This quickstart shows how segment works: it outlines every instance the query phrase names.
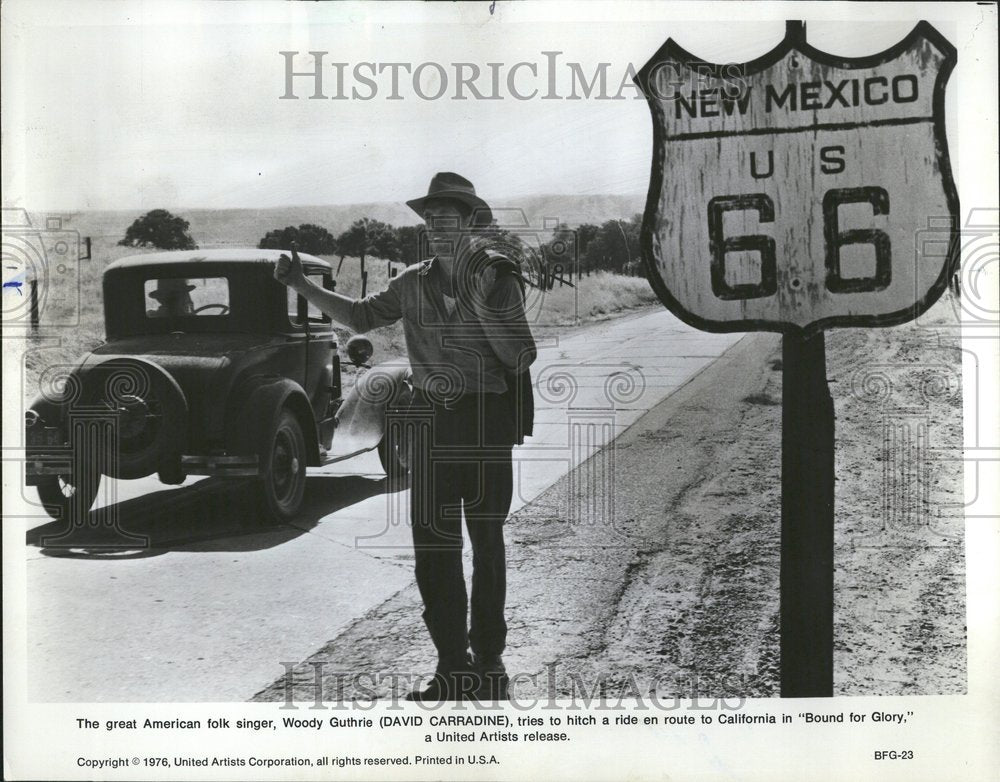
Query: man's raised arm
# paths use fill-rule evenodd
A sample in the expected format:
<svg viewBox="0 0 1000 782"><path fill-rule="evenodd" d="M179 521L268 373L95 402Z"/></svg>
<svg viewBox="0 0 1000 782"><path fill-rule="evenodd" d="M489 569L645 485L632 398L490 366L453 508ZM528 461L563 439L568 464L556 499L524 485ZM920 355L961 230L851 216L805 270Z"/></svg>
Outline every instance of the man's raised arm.
<svg viewBox="0 0 1000 782"><path fill-rule="evenodd" d="M394 286L390 284L385 290L362 299L356 299L322 288L306 276L297 252L293 249L290 257L282 253L276 265L274 275L276 279L286 285L329 316L335 321L357 333L363 333L377 327L391 324L402 316L398 294Z"/></svg>

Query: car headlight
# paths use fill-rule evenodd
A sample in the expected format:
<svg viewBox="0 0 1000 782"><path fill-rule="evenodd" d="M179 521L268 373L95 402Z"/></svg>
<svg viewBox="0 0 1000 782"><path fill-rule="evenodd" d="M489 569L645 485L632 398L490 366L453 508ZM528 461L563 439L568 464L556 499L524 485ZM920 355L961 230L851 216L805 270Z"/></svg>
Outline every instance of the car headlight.
<svg viewBox="0 0 1000 782"><path fill-rule="evenodd" d="M364 365L373 355L373 345L369 339L360 335L356 335L349 340L347 344L347 352L349 360L354 364L358 366Z"/></svg>

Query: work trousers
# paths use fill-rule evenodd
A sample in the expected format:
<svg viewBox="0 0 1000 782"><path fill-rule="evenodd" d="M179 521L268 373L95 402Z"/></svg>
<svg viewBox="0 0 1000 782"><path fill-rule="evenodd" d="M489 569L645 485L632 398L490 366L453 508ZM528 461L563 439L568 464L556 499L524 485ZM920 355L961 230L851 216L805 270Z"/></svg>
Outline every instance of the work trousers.
<svg viewBox="0 0 1000 782"><path fill-rule="evenodd" d="M438 653L439 671L464 666L468 646L478 656L499 655L505 647L507 628L505 620L506 570L503 528L512 500L512 463L513 423L508 406L501 394L468 394L446 404L429 401L426 395L418 390L410 419L425 422L410 439L411 491L411 524L414 547L416 580L424 605L423 617ZM462 515L472 547L471 616L467 622L469 604L462 564Z"/></svg>

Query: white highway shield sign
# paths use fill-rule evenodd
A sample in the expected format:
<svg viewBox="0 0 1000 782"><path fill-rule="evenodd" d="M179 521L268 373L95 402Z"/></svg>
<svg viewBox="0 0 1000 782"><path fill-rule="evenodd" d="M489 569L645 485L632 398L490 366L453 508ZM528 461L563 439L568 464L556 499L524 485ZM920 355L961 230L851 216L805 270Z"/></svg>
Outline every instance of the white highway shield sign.
<svg viewBox="0 0 1000 782"><path fill-rule="evenodd" d="M661 299L671 311L694 326L713 331L819 329L833 325L864 326L891 325L916 317L941 295L957 260L957 233L947 242L922 240L930 229L957 225L958 201L950 170L944 126L944 88L956 60L955 48L930 25L922 21L902 42L872 57L848 59L828 55L808 45L794 27L777 48L750 63L721 65L703 62L669 40L636 77L654 114L654 155L643 237L647 274Z"/></svg>

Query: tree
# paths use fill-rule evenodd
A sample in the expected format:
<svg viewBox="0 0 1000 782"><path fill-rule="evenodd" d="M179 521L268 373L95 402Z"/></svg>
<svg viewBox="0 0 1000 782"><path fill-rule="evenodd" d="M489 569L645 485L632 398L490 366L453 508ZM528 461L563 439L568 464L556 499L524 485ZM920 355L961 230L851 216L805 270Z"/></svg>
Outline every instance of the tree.
<svg viewBox="0 0 1000 782"><path fill-rule="evenodd" d="M189 222L163 209L154 209L134 221L127 230L124 238L117 243L121 246L142 247L153 247L166 250L188 250L198 248L188 233Z"/></svg>
<svg viewBox="0 0 1000 782"><path fill-rule="evenodd" d="M553 230L552 237L544 246L544 257L551 270L558 266L562 268L562 274L571 277L584 271L586 267L584 261L589 247L600 230L598 226L586 223L581 225L574 229L565 223L559 223Z"/></svg>
<svg viewBox="0 0 1000 782"><path fill-rule="evenodd" d="M475 229L472 239L473 247L477 250L488 247L500 252L507 254L521 255L523 244L519 236L508 229L498 225L495 219L488 225L480 226Z"/></svg>
<svg viewBox="0 0 1000 782"><path fill-rule="evenodd" d="M337 252L342 259L347 255L359 257L363 269L366 256L372 256L391 261L399 261L401 256L400 248L397 242L397 233L393 227L386 223L368 218L363 218L356 221L336 238Z"/></svg>
<svg viewBox="0 0 1000 782"><path fill-rule="evenodd" d="M530 284L536 287L542 287L546 275L545 259L546 249L535 232L508 228L497 224L495 218L490 225L477 228L474 234L474 251L488 248L505 256L516 264L522 277Z"/></svg>
<svg viewBox="0 0 1000 782"><path fill-rule="evenodd" d="M591 243L599 231L598 225L586 223L580 225L576 230L576 247L578 257L582 259Z"/></svg>
<svg viewBox="0 0 1000 782"><path fill-rule="evenodd" d="M641 259L640 237L641 215L636 215L630 220L609 220L602 224L593 238L589 243L583 261L583 268L590 270L604 270L618 272L625 270Z"/></svg>
<svg viewBox="0 0 1000 782"><path fill-rule="evenodd" d="M553 231L552 239L546 244L547 256L556 259L564 264L568 263L575 266L579 263L597 232L599 228L592 224L583 224L574 229L564 223L559 223Z"/></svg>
<svg viewBox="0 0 1000 782"><path fill-rule="evenodd" d="M572 280L573 276L579 272L578 236L576 231L564 223L559 223L553 230L552 238L543 245L543 252L548 274L563 280Z"/></svg>
<svg viewBox="0 0 1000 782"><path fill-rule="evenodd" d="M258 242L258 248L288 250L294 241L298 250L315 255L330 255L337 252L336 241L331 233L323 227L312 224L302 224L297 227L291 226L270 231Z"/></svg>
<svg viewBox="0 0 1000 782"><path fill-rule="evenodd" d="M428 253L425 236L425 227L421 225L407 225L396 228L396 244L399 249L399 259L408 266L419 262L425 259Z"/></svg>

